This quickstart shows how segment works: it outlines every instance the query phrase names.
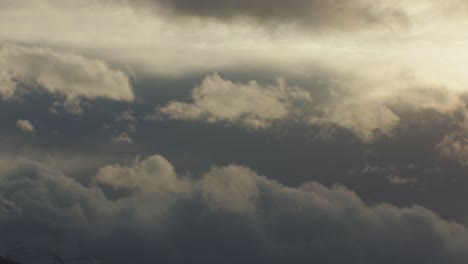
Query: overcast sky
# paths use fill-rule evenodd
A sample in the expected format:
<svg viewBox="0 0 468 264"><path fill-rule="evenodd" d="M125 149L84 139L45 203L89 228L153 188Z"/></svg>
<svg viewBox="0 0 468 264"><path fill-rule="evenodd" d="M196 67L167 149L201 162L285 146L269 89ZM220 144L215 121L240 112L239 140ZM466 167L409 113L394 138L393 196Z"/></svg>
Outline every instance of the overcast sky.
<svg viewBox="0 0 468 264"><path fill-rule="evenodd" d="M70 263L312 263L468 263L468 105L468 2L461 0L355 0L341 1L305 0L0 0L0 254L26 261L46 255L57 254Z"/></svg>

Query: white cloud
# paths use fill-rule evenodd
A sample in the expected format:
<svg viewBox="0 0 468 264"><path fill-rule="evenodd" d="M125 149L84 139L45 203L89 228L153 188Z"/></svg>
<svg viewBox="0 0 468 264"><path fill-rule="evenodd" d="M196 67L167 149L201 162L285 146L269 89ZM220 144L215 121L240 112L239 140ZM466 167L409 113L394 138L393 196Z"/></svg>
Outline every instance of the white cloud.
<svg viewBox="0 0 468 264"><path fill-rule="evenodd" d="M294 87L287 87L283 81L279 81L274 85L263 86L254 81L247 83L236 83L222 78L217 74L207 75L200 85L194 88L192 92L192 103L177 102L172 102L165 106L158 109L159 113L166 115L169 119L192 120L203 120L207 122L217 122L238 123L250 128L258 129L267 127L271 125L273 121L281 120L288 117L295 101L307 101L311 100L309 94L304 90Z"/></svg>
<svg viewBox="0 0 468 264"><path fill-rule="evenodd" d="M34 127L30 121L28 120L27 120L20 119L16 121L16 125L17 129L18 129L24 133L27 133L32 134L36 132L36 131Z"/></svg>
<svg viewBox="0 0 468 264"><path fill-rule="evenodd" d="M0 48L0 66L2 69L0 73L0 96L4 99L8 99L23 92L27 92L27 89L40 89L55 95L62 96L64 101L63 106L67 109L73 112L79 112L79 101L82 99L92 99L101 98L120 101L134 101L134 96L128 75L121 71L112 69L102 61L91 59L75 54L55 51L43 48L13 45L2 45Z"/></svg>

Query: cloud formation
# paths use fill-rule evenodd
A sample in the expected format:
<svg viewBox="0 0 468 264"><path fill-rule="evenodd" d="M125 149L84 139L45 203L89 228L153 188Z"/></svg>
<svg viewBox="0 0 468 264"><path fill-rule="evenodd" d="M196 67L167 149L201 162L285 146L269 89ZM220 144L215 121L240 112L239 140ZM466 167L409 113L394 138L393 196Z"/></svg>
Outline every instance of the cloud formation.
<svg viewBox="0 0 468 264"><path fill-rule="evenodd" d="M169 14L187 17L195 17L213 19L221 21L231 21L237 19L247 19L264 24L291 24L309 28L322 29L354 30L372 27L376 25L396 25L400 26L408 23L407 15L400 1L377 1L363 0L341 1L297 0L286 2L279 0L259 0L249 1L223 0L219 1L213 0L206 0L195 2L188 0L138 0L129 2L132 6L143 7L154 6L169 12Z"/></svg>
<svg viewBox="0 0 468 264"><path fill-rule="evenodd" d="M172 102L165 106L158 109L158 112L166 116L171 119L182 120L203 120L210 123L216 122L239 123L251 128L257 129L269 127L273 121L285 119L290 115L295 102L308 101L311 99L309 94L304 90L294 87L287 87L283 81L279 81L273 85L263 86L254 81L247 83L238 83L223 79L217 74L207 75L200 85L194 88L192 92L192 103L188 103L176 101Z"/></svg>
<svg viewBox="0 0 468 264"><path fill-rule="evenodd" d="M69 53L54 51L50 49L5 44L0 47L0 97L4 99L9 99L27 92L31 89L39 89L63 98L61 102L57 102L53 107L62 106L70 112L77 113L81 111L79 104L81 99L95 99L100 98L119 101L133 101L135 97L130 83L128 75L121 71L112 69L102 61L86 58L82 56Z"/></svg>
<svg viewBox="0 0 468 264"><path fill-rule="evenodd" d="M91 185L86 186L58 172L32 161L19 160L6 172L0 176L0 230L3 240L30 246L39 245L58 250L65 246L74 247L79 243L81 252L89 252L104 263L126 263L130 261L183 263L187 261L222 261L226 263L252 262L261 263L283 263L287 261L298 263L308 263L312 261L328 263L461 263L468 261L468 229L462 225L445 221L433 213L421 207L400 208L385 204L370 206L365 203L351 191L343 187L328 188L312 181L296 188L288 187L259 175L245 167L233 165L213 168L198 179L189 179L176 173L170 162L161 156L155 155L128 165L109 165L100 169Z"/></svg>
<svg viewBox="0 0 468 264"><path fill-rule="evenodd" d="M16 121L16 128L22 132L25 133L32 134L36 132L36 131L34 127L30 121L28 120L27 120L20 119Z"/></svg>

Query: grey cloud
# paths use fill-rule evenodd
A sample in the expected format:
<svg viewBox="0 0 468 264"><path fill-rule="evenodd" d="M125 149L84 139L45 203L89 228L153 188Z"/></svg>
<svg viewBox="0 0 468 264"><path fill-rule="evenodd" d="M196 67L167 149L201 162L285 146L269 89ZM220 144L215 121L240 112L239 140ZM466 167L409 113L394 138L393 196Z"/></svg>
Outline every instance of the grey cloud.
<svg viewBox="0 0 468 264"><path fill-rule="evenodd" d="M136 133L137 118L132 110L125 110L120 114L115 116L112 124L105 126L118 131L116 135L115 135L110 139L115 143L122 143L131 144L133 141L132 135Z"/></svg>
<svg viewBox="0 0 468 264"><path fill-rule="evenodd" d="M445 221L430 211L420 207L400 208L385 204L370 206L366 204L350 190L342 187L327 188L317 183L310 182L296 188L288 187L259 175L247 168L238 166L217 167L202 175L199 180L188 180L182 175L176 174L171 164L161 156L156 155L143 160L136 160L130 165L110 165L102 168L98 173L94 184L85 186L62 174L31 161L21 160L0 178L1 209L0 214L0 230L4 241L9 239L32 246L36 243L57 250L66 245L74 248L78 243L80 251L98 258L104 263L127 263L131 260L143 263L158 262L183 263L189 261L212 261L230 263L248 262L267 263L309 263L313 261L323 263L440 263L466 263L468 259L468 229L462 225ZM117 188L128 188L128 192L121 192L112 198L108 192L100 188L102 184Z"/></svg>
<svg viewBox="0 0 468 264"><path fill-rule="evenodd" d="M401 4L401 1L377 1L363 0L341 1L301 0L288 1L274 0L259 0L249 1L223 0L219 1L211 0L205 0L196 2L188 0L140 0L136 1L129 1L130 5L141 7L146 7L151 6L165 10L172 14L182 16L206 18L222 21L230 21L234 19L241 18L248 19L265 24L292 24L315 29L325 29L354 30L371 27L377 25L401 26L408 24L408 18L406 13Z"/></svg>
<svg viewBox="0 0 468 264"><path fill-rule="evenodd" d="M468 136L465 131L458 131L447 134L436 146L436 149L442 157L454 160L458 162L464 166L468 166Z"/></svg>
<svg viewBox="0 0 468 264"><path fill-rule="evenodd" d="M134 101L134 95L128 75L121 71L112 69L102 61L87 58L76 54L54 51L50 49L6 44L0 47L0 64L2 69L0 73L0 96L4 99L19 97L30 89L39 89L64 98L51 106L51 110L65 109L75 114L81 112L80 99L93 99L100 98L119 101Z"/></svg>
<svg viewBox="0 0 468 264"><path fill-rule="evenodd" d="M393 175L392 175L388 177L387 178L390 183L399 185L402 184L413 184L417 182L417 179L415 178L404 178L399 176Z"/></svg>

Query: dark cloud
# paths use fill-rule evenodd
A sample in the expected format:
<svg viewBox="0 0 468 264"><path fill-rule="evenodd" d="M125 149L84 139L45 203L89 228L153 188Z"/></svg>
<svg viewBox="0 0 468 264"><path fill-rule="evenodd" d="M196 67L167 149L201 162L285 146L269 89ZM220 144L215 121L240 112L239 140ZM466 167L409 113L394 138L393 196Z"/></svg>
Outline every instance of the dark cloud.
<svg viewBox="0 0 468 264"><path fill-rule="evenodd" d="M292 24L310 28L325 29L353 30L371 27L376 25L395 26L400 26L408 23L408 19L406 13L400 5L399 1L375 1L363 0L341 1L301 0L288 1L274 0L255 0L251 1L243 0L205 0L201 1L179 0L139 0L137 1L131 1L130 4L140 6L156 6L177 15L214 19L222 21L229 21L239 18L244 18L266 24Z"/></svg>
<svg viewBox="0 0 468 264"><path fill-rule="evenodd" d="M245 167L237 166L215 167L194 181L175 173L170 162L157 155L127 166L115 165L103 167L98 173L92 186L85 186L58 172L31 161L21 160L8 171L1 175L0 196L3 205L0 215L3 250L18 243L30 247L41 246L64 253L79 252L97 257L104 263L126 263L130 261L142 263L163 262L167 263L208 262L238 263L243 262L272 263L308 263L313 262L330 263L461 263L468 261L468 230L464 226L445 221L433 213L421 207L399 208L386 204L368 206L352 192L342 187L327 188L317 183L306 183L297 188L290 188L259 175ZM119 189L128 189L112 199L100 188L102 184Z"/></svg>

